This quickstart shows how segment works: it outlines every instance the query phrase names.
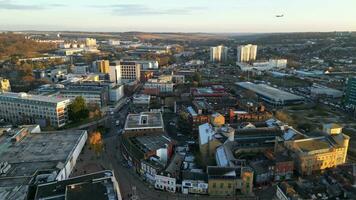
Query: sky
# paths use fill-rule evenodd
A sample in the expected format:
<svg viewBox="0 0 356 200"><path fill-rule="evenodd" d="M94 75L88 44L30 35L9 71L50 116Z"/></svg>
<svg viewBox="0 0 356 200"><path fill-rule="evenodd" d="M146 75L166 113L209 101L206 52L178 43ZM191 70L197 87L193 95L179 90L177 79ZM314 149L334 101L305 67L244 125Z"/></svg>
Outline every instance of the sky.
<svg viewBox="0 0 356 200"><path fill-rule="evenodd" d="M0 30L25 30L90 31L118 32L127 31L162 32L196 32L229 33L284 32L327 31L356 31L356 0L0 0ZM284 14L283 18L277 18L276 15Z"/></svg>

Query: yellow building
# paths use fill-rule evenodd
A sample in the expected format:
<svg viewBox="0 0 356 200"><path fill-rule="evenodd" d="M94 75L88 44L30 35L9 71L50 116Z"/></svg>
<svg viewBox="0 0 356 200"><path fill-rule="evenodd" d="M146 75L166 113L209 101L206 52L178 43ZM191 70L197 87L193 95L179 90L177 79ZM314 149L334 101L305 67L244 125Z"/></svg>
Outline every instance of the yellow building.
<svg viewBox="0 0 356 200"><path fill-rule="evenodd" d="M345 163L346 161L347 154L349 142L350 137L342 133L340 127L330 124L324 125L323 130L327 131L325 136L303 139L285 142L286 147L293 152L295 159L296 168L300 174L304 175L308 175L325 169L334 167Z"/></svg>
<svg viewBox="0 0 356 200"><path fill-rule="evenodd" d="M223 143L216 138L215 137L216 132L215 131L211 125L212 124L206 123L199 126L199 149L204 162L205 162L205 164L209 163L210 161L215 159L215 152L218 146L219 146Z"/></svg>
<svg viewBox="0 0 356 200"><path fill-rule="evenodd" d="M252 194L253 188L253 171L248 168L224 167L210 166L207 168L208 180L208 194L212 196L225 196L244 195L248 195Z"/></svg>
<svg viewBox="0 0 356 200"><path fill-rule="evenodd" d="M109 61L107 60L101 60L97 61L97 67L99 72L102 73L108 74L109 72L109 66L110 68L109 63Z"/></svg>
<svg viewBox="0 0 356 200"><path fill-rule="evenodd" d="M220 127L224 125L225 123L225 117L222 115L218 113L213 113L215 114L212 114L210 118L210 122L216 127Z"/></svg>
<svg viewBox="0 0 356 200"><path fill-rule="evenodd" d="M10 81L7 79L3 79L5 78L0 77L0 92L10 92L11 90Z"/></svg>

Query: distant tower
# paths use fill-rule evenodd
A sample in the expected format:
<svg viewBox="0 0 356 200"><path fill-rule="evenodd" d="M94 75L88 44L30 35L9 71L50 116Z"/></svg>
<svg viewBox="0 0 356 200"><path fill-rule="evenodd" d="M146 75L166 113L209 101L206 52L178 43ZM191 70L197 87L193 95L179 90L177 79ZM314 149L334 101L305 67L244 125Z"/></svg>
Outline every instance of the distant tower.
<svg viewBox="0 0 356 200"><path fill-rule="evenodd" d="M213 62L226 62L227 60L227 58L228 48L222 45L215 47L211 47L210 50L210 61Z"/></svg>
<svg viewBox="0 0 356 200"><path fill-rule="evenodd" d="M247 44L249 45L242 45L237 47L237 62L247 62L256 60L257 54L257 45Z"/></svg>

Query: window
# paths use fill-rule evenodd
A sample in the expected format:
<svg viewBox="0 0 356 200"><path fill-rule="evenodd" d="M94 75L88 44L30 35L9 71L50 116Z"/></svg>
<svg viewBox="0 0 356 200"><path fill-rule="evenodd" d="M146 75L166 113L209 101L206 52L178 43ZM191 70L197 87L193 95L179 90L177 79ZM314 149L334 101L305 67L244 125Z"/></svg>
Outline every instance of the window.
<svg viewBox="0 0 356 200"><path fill-rule="evenodd" d="M224 183L220 183L220 188L223 188L224 187Z"/></svg>

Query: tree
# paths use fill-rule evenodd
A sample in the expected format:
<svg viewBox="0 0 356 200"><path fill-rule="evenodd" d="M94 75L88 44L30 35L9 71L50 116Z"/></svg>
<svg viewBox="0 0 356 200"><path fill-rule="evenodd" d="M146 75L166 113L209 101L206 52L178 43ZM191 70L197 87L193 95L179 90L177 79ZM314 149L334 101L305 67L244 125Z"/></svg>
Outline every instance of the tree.
<svg viewBox="0 0 356 200"><path fill-rule="evenodd" d="M189 135L192 131L192 125L190 121L188 113L184 112L180 112L179 115L177 124L180 131L181 132L186 135Z"/></svg>
<svg viewBox="0 0 356 200"><path fill-rule="evenodd" d="M104 144L103 146L103 141L101 132L97 131L92 132L89 136L89 142L91 149L93 149L97 155L101 155L100 154L103 150Z"/></svg>
<svg viewBox="0 0 356 200"><path fill-rule="evenodd" d="M75 122L88 118L89 114L89 110L86 105L85 100L82 98L84 97L78 96L80 97L76 97L68 107L69 119Z"/></svg>

